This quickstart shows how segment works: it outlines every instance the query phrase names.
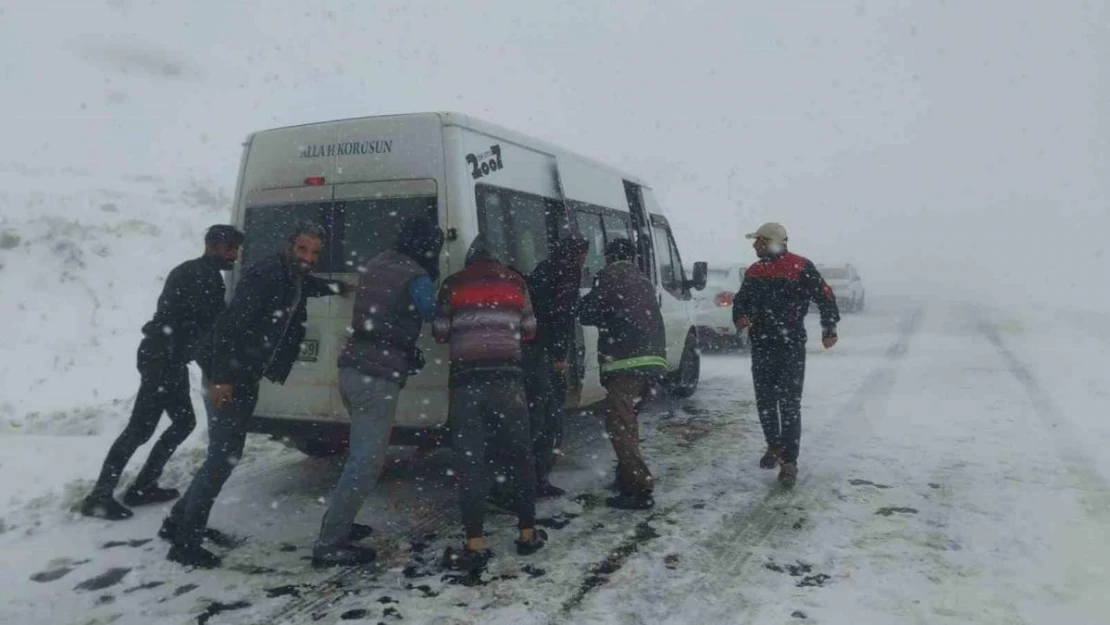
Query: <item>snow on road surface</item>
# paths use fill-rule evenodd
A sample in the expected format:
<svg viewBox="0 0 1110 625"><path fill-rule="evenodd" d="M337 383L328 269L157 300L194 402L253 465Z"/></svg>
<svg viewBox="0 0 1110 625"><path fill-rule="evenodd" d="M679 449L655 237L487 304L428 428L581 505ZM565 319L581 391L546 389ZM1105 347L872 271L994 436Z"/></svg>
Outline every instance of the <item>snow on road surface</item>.
<svg viewBox="0 0 1110 625"><path fill-rule="evenodd" d="M1110 623L1110 601L1102 593L1110 581L1110 493L1107 486L1107 437L1106 335L1077 317L1066 327L966 305L887 299L842 323L842 343L827 353L811 340L804 404L800 484L789 492L756 465L763 445L754 411L748 362L743 355L705 357L703 385L692 400L655 402L645 413L644 439L649 461L658 474L657 508L649 512L612 511L599 504L612 477L612 453L595 417L574 416L567 455L554 480L572 490L568 499L543 503L539 512L552 537L548 548L528 559L511 552L512 518L492 515L488 524L497 558L479 584L465 584L440 572L434 562L444 547L461 539L448 472L449 452L419 458L400 448L388 473L359 519L374 525L382 563L367 570L315 571L305 558L340 462L311 459L256 436L213 513L212 525L246 536L248 541L227 553L223 570L190 571L164 561L166 544L154 537L166 508L144 508L130 521L114 524L75 517L66 511L99 461L110 437L5 433L0 439L4 490L6 532L0 535L1 622L24 623L458 623ZM172 463L171 480L181 487L200 456L195 444ZM48 496L36 498L17 484L37 481Z"/></svg>

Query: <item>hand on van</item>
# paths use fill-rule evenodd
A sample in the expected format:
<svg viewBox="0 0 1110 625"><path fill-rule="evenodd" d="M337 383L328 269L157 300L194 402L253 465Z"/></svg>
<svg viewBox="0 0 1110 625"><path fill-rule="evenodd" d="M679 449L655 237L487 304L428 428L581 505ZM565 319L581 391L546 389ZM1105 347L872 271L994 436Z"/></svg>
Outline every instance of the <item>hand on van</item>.
<svg viewBox="0 0 1110 625"><path fill-rule="evenodd" d="M218 385L212 385L209 389L209 399L211 403L215 408L220 409L227 403L233 399L233 387L229 384L220 384Z"/></svg>
<svg viewBox="0 0 1110 625"><path fill-rule="evenodd" d="M752 323L751 318L747 316L738 317L735 321L736 328L739 331L750 328Z"/></svg>
<svg viewBox="0 0 1110 625"><path fill-rule="evenodd" d="M566 368L566 361L555 361L552 365L555 371L560 372L565 372Z"/></svg>

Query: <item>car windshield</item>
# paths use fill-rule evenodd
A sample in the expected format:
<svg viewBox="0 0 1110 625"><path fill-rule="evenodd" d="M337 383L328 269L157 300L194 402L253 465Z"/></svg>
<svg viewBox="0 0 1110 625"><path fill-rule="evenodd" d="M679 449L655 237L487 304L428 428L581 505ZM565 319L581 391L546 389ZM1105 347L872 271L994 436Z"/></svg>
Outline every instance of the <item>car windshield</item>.
<svg viewBox="0 0 1110 625"><path fill-rule="evenodd" d="M846 268L836 267L830 268L826 267L819 270L825 280L843 280L848 278Z"/></svg>

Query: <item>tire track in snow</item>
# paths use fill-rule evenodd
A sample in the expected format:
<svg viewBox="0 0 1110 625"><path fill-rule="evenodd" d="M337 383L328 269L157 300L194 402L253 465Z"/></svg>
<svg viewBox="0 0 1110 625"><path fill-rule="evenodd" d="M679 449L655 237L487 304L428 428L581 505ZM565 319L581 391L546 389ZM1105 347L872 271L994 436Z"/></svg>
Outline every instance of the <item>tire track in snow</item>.
<svg viewBox="0 0 1110 625"><path fill-rule="evenodd" d="M1073 493L1079 506L1086 514L1078 518L1067 519L1060 527L1062 539L1059 549L1066 568L1061 590L1086 617L1101 620L1106 618L1107 603L1102 598L1107 578L1106 565L1110 557L1110 485L1091 458L1085 452L1070 422L1066 419L1032 369L1007 345L997 324L991 321L981 309L972 308L968 311L970 319L984 337L996 350L1024 391L1036 417L1042 424L1068 477L1060 487Z"/></svg>
<svg viewBox="0 0 1110 625"><path fill-rule="evenodd" d="M868 412L869 406L882 402L889 396L899 373L898 365L908 353L911 341L921 327L926 311L924 307L914 309L901 317L896 330L896 337L884 353L884 362L864 379L850 399L824 426L813 438L817 443L810 446L815 451L794 488L789 491L775 486L754 505L725 518L722 529L698 543L714 555L705 562L698 582L684 591L683 595L701 598L705 610L714 611L727 622L746 622L758 614L759 605L746 606L746 619L739 614L735 595L736 579L751 562L759 547L790 518L783 510L800 507L807 510L818 498L816 486L834 480L819 470L829 455L827 450L840 448L830 444L830 438L839 438L851 433L843 428ZM723 601L721 597L730 597L732 602Z"/></svg>
<svg viewBox="0 0 1110 625"><path fill-rule="evenodd" d="M1068 421L1061 417L1061 412L1056 406L1034 373L1006 344L997 326L986 318L980 310L972 310L970 314L982 334L997 350L1008 366L1011 374L1018 380L1025 392L1037 416L1043 423L1050 434L1061 458L1077 481L1077 487L1083 492L1089 512L1098 515L1102 521L1110 520L1110 484L1104 476L1099 473L1093 461L1081 451L1081 446Z"/></svg>

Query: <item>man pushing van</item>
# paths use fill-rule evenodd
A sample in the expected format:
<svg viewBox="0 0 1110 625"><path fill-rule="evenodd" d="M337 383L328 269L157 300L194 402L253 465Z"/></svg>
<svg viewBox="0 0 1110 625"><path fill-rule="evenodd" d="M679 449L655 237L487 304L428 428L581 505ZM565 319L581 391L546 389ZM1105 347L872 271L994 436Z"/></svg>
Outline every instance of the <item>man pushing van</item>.
<svg viewBox="0 0 1110 625"><path fill-rule="evenodd" d="M346 293L348 288L342 282L325 280L309 275L320 258L325 234L318 225L307 223L298 226L287 240L285 249L247 268L238 284L233 298L197 350L196 359L204 374L204 385L211 407L208 417L209 444L206 458L183 497L179 499L158 534L173 543L167 558L180 564L209 568L219 566L220 558L202 547L209 515L217 497L242 455L249 424L258 398L260 380L264 377L278 383L284 383L297 359L305 332L306 298Z"/></svg>
<svg viewBox="0 0 1110 625"><path fill-rule="evenodd" d="M173 269L167 277L153 318L142 327L143 338L138 349L137 362L141 382L128 424L110 448L94 488L82 503L81 514L118 521L132 517L133 511L113 499L113 493L127 464L138 449L152 437L164 411L172 422L154 445L144 466L124 495L124 503L130 506L167 502L179 496L177 489L159 487L158 481L166 464L178 447L195 428L195 416L191 400L187 363L192 360L194 348L210 330L225 304L225 285L221 271L231 271L245 236L232 226L219 224L209 227L205 237L205 251L202 256L185 262Z"/></svg>
<svg viewBox="0 0 1110 625"><path fill-rule="evenodd" d="M427 219L417 218L403 223L395 247L378 255L361 266L352 321L353 333L338 360L340 395L351 419L350 449L344 469L332 495L313 553L313 566L336 566L370 562L376 557L374 550L352 544L370 533L370 527L353 523L367 495L374 486L383 468L399 396L408 376L419 372L425 362L416 345L424 322L430 322L435 316L434 280L438 275L439 256L444 242L444 233Z"/></svg>
<svg viewBox="0 0 1110 625"><path fill-rule="evenodd" d="M605 404L605 425L618 460L617 475L618 495L607 499L607 505L618 509L645 510L653 507L654 480L640 450L637 407L650 383L663 377L667 368L665 326L653 285L634 263L636 256L634 244L626 238L616 238L605 247L606 266L598 275L597 285L582 301L579 316L581 324L599 327L598 350L601 380L608 393Z"/></svg>

